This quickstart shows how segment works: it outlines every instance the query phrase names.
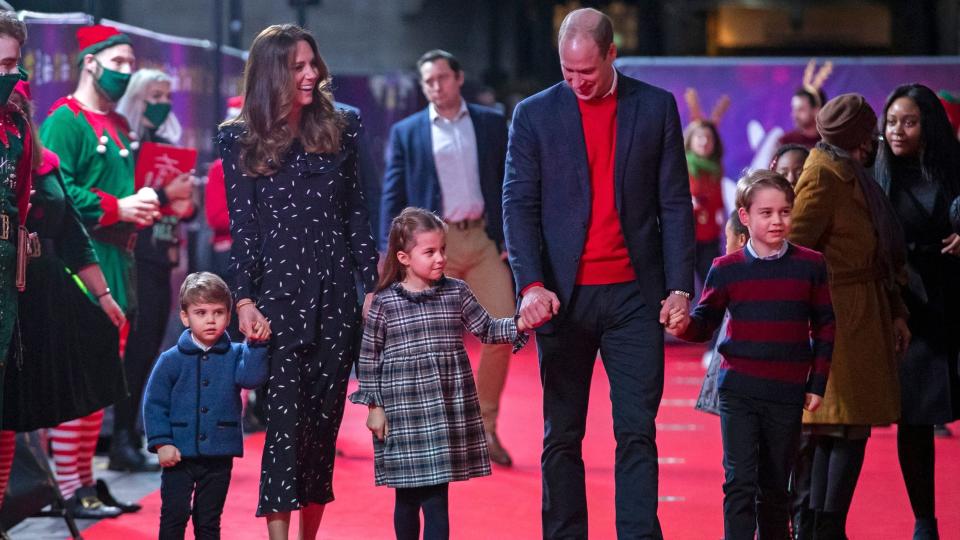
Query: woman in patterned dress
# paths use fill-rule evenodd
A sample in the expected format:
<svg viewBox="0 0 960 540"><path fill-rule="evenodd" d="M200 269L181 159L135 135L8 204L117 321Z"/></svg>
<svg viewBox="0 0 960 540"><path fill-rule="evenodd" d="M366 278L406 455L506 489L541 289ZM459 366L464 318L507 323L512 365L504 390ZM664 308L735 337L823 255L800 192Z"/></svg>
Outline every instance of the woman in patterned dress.
<svg viewBox="0 0 960 540"><path fill-rule="evenodd" d="M314 539L326 504L334 499L332 485L336 438L342 416L350 370L357 354L361 328L355 273L370 292L377 281L377 254L371 235L366 207L357 180L357 143L360 125L357 115L335 109L329 89L330 75L311 34L294 25L273 25L262 31L252 44L245 69L245 101L240 117L221 126L218 142L224 168L233 242L232 261L237 312L241 333L254 339L273 334L270 350L270 377L267 384L267 424L257 516L266 516L270 539L287 538L291 511L300 510L301 538Z"/></svg>
<svg viewBox="0 0 960 540"><path fill-rule="evenodd" d="M359 367L360 390L351 395L351 401L369 406L367 425L374 435L375 484L396 488L394 523L397 540L419 539L421 509L424 516L424 540L439 540L449 538L448 483L491 474L488 451L472 369L461 338L464 326L484 343L515 343L514 351L526 344L525 325L514 318L492 319L463 281L444 277L446 225L435 215L421 208L406 208L391 224L384 270L364 330Z"/></svg>

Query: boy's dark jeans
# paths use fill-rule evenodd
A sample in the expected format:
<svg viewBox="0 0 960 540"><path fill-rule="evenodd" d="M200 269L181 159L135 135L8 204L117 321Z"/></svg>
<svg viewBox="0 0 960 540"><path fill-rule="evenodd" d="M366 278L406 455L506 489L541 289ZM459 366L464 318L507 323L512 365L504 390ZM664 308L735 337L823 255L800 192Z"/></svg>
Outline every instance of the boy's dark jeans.
<svg viewBox="0 0 960 540"><path fill-rule="evenodd" d="M187 521L192 518L195 539L201 540L220 540L220 520L230 481L233 462L232 456L219 457L208 457L183 458L177 465L163 469L161 477L161 510L159 540L180 540L184 538Z"/></svg>
<svg viewBox="0 0 960 540"><path fill-rule="evenodd" d="M759 399L720 388L719 403L724 456L723 463L725 471L724 494L724 524L726 540L754 539L755 532L759 540L789 538L790 499L788 492L788 481L798 447L801 430L802 407L796 404L788 404Z"/></svg>

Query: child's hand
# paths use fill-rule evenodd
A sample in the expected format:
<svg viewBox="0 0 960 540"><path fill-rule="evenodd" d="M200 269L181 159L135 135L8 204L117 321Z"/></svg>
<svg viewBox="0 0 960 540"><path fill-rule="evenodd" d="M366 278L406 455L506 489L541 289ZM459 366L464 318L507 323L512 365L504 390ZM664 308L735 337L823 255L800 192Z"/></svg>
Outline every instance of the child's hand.
<svg viewBox="0 0 960 540"><path fill-rule="evenodd" d="M174 466L181 461L181 453L174 445L163 445L157 449L159 464L163 467L170 467Z"/></svg>
<svg viewBox="0 0 960 540"><path fill-rule="evenodd" d="M822 402L823 398L819 395L811 393L806 393L805 400L804 409L808 411L813 412L817 410L820 406Z"/></svg>
<svg viewBox="0 0 960 540"><path fill-rule="evenodd" d="M246 338L250 341L259 342L268 341L272 334L269 322L266 318L261 321L255 322L252 327L253 332Z"/></svg>
<svg viewBox="0 0 960 540"><path fill-rule="evenodd" d="M384 407L369 407L367 423L366 424L368 428L378 440L384 440L388 433L387 421L386 420Z"/></svg>
<svg viewBox="0 0 960 540"><path fill-rule="evenodd" d="M515 317L515 321L518 333L522 333L530 329L523 319L524 318L517 316L519 317Z"/></svg>

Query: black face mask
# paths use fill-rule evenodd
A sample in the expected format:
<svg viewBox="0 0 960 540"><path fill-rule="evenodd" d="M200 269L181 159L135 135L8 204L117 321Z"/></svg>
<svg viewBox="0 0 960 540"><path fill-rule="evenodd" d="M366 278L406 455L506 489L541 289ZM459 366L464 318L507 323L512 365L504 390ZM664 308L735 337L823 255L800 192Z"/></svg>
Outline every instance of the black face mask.
<svg viewBox="0 0 960 540"><path fill-rule="evenodd" d="M0 105L6 105L17 83L22 80L27 80L27 72L22 67L18 66L17 72L8 74L0 75Z"/></svg>

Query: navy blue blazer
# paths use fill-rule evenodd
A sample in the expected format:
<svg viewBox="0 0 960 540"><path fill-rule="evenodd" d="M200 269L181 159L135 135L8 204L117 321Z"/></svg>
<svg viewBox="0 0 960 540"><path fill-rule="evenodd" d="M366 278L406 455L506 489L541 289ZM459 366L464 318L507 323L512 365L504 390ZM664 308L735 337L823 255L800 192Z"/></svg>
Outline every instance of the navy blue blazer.
<svg viewBox="0 0 960 540"><path fill-rule="evenodd" d="M430 118L428 108L411 115L391 127L381 199L380 228L379 238L381 251L385 251L388 239L390 223L405 207L412 206L425 208L438 213L442 211L441 190L434 160ZM504 116L494 109L469 103L467 107L476 133L479 174L485 209L486 232L499 248L503 244L502 209L502 183L507 141L507 128Z"/></svg>
<svg viewBox="0 0 960 540"><path fill-rule="evenodd" d="M563 81L522 101L515 110L510 134L503 191L504 230L510 263L519 290L539 281L558 295L562 310L571 300L580 259L584 247L591 208L591 185L583 130L576 96ZM674 97L668 92L618 73L617 118L614 181L616 205L630 258L646 302L657 306L670 290L693 292L694 224L681 126ZM550 333L552 327L546 324L539 330Z"/></svg>
<svg viewBox="0 0 960 540"><path fill-rule="evenodd" d="M240 388L256 388L266 381L268 373L267 341L250 346L245 343L231 343L226 332L209 351L204 352L194 343L187 328L180 336L177 345L162 353L152 371L146 387L143 406L144 425L150 451L155 453L159 446L173 444L180 452L182 457L217 456L241 456L243 452Z"/></svg>

